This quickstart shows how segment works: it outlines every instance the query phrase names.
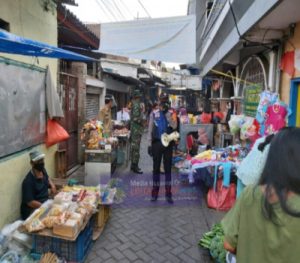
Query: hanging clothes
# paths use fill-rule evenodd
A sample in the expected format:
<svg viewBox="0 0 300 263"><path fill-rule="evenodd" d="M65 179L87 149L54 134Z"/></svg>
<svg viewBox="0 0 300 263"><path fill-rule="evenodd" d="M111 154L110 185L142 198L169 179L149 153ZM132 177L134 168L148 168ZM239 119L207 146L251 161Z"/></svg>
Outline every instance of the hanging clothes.
<svg viewBox="0 0 300 263"><path fill-rule="evenodd" d="M288 113L288 112L287 108L279 103L275 103L267 108L266 117L267 117L266 120L265 127L266 125L265 134L268 135L280 130L282 128L286 126L286 117Z"/></svg>
<svg viewBox="0 0 300 263"><path fill-rule="evenodd" d="M256 119L260 125L260 128L259 133L262 137L265 133L265 129L266 113L269 106L274 103L278 100L278 94L268 91L263 91L260 95L260 101L257 110Z"/></svg>

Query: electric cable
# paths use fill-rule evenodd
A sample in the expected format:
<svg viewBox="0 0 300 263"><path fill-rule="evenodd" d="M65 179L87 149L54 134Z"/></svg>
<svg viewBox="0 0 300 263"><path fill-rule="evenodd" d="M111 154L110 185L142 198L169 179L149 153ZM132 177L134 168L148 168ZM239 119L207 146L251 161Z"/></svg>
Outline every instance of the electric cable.
<svg viewBox="0 0 300 263"><path fill-rule="evenodd" d="M146 13L147 14L150 19L151 17L151 16L145 7L140 0L137 0L140 5Z"/></svg>
<svg viewBox="0 0 300 263"><path fill-rule="evenodd" d="M116 8L118 12L119 12L122 19L125 20L126 20L125 16L123 14L116 3L115 0L112 0L112 2Z"/></svg>
<svg viewBox="0 0 300 263"><path fill-rule="evenodd" d="M127 6L123 1L124 0L119 0L122 6L124 7L128 14L134 18L135 18L135 17L132 12L131 12Z"/></svg>
<svg viewBox="0 0 300 263"><path fill-rule="evenodd" d="M118 21L122 21L123 19L117 11L115 7L112 2L113 1L108 0L104 0L104 1L107 5L109 8L109 9L115 16L118 20Z"/></svg>
<svg viewBox="0 0 300 263"><path fill-rule="evenodd" d="M115 15L111 10L109 6L107 5L105 1L101 0L99 0L102 4L106 7L107 10L115 20L116 21L118 21L117 17ZM95 0L97 1L99 1L97 0Z"/></svg>
<svg viewBox="0 0 300 263"><path fill-rule="evenodd" d="M231 0L228 0L229 6L231 11L235 26L237 32L240 38L245 41L249 43L256 44L256 45L259 44L269 50L271 50L273 49L268 46L262 43L254 42L248 39L241 34L239 29L238 26L236 16L233 9L231 2Z"/></svg>
<svg viewBox="0 0 300 263"><path fill-rule="evenodd" d="M111 19L110 14L106 11L105 7L104 9L103 7L98 0L95 0L96 3L99 7L102 12L105 13L106 17L109 18L110 21L114 21L115 20Z"/></svg>

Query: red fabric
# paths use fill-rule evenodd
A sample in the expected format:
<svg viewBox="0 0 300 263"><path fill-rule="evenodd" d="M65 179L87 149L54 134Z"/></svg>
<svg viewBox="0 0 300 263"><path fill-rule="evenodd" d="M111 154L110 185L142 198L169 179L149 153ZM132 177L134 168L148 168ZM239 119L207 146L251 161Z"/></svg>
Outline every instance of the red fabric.
<svg viewBox="0 0 300 263"><path fill-rule="evenodd" d="M280 69L282 70L288 74L292 77L294 76L295 68L295 53L294 51L290 51L285 53L284 53L281 60Z"/></svg>
<svg viewBox="0 0 300 263"><path fill-rule="evenodd" d="M192 135L188 135L186 138L186 147L188 151L192 149L194 143L194 139Z"/></svg>
<svg viewBox="0 0 300 263"><path fill-rule="evenodd" d="M211 114L209 113L202 113L200 119L201 119L201 123L206 124L211 123Z"/></svg>
<svg viewBox="0 0 300 263"><path fill-rule="evenodd" d="M210 189L207 196L207 204L209 208L211 208L222 211L227 211L232 208L236 200L236 185L234 184L229 184L231 185L227 188L223 186L223 182L220 178L217 182L216 190L215 192L214 188Z"/></svg>
<svg viewBox="0 0 300 263"><path fill-rule="evenodd" d="M46 140L45 142L47 147L49 147L55 144L63 141L66 140L70 137L67 131L60 125L54 120L50 120L50 118L47 123L47 133Z"/></svg>

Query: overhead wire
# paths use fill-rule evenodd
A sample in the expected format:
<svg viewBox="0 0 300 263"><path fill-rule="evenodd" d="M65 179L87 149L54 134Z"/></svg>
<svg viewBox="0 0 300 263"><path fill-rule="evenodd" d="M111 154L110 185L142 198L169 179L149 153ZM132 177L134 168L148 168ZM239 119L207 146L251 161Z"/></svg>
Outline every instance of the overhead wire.
<svg viewBox="0 0 300 263"><path fill-rule="evenodd" d="M115 7L123 20L126 20L125 16L123 14L116 3L115 0L112 0L112 2Z"/></svg>
<svg viewBox="0 0 300 263"><path fill-rule="evenodd" d="M135 17L132 12L131 12L127 6L123 1L124 0L119 0L119 1L124 8L131 17L132 15L132 18L136 18Z"/></svg>
<svg viewBox="0 0 300 263"><path fill-rule="evenodd" d="M115 15L111 10L110 8L105 1L101 0L98 1L102 1L101 2L105 7L107 10L115 20L116 21L118 21L118 19ZM97 1L99 0L95 0Z"/></svg>
<svg viewBox="0 0 300 263"><path fill-rule="evenodd" d="M104 14L108 17L106 18L109 18L110 21L114 21L114 19L111 19L110 15L104 7L103 9L103 7L98 0L95 0L96 3L100 8L103 13L106 13Z"/></svg>
<svg viewBox="0 0 300 263"><path fill-rule="evenodd" d="M122 18L116 9L112 2L112 0L103 0L107 5L112 13L115 15L118 20L119 21L123 20Z"/></svg>
<svg viewBox="0 0 300 263"><path fill-rule="evenodd" d="M151 17L151 16L148 11L140 0L137 0L140 5L148 16L150 19Z"/></svg>
<svg viewBox="0 0 300 263"><path fill-rule="evenodd" d="M258 44L266 48L267 49L271 50L273 49L268 46L262 43L258 43L250 40L243 36L240 31L237 23L237 19L232 6L231 1L232 0L228 0L229 6L231 11L235 26L237 32L240 38L241 39L249 43L256 44L256 45Z"/></svg>

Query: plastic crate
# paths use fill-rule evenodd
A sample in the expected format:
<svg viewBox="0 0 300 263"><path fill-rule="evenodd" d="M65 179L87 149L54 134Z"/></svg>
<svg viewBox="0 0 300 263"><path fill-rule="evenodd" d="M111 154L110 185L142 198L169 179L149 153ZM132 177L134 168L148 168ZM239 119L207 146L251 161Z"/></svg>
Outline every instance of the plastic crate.
<svg viewBox="0 0 300 263"><path fill-rule="evenodd" d="M91 220L86 227L79 235L76 241L70 241L58 238L52 237L43 236L35 235L33 237L33 246L32 253L37 254L43 254L48 252L52 252L65 259L69 262L79 262L79 263L83 262L92 245L93 228Z"/></svg>

